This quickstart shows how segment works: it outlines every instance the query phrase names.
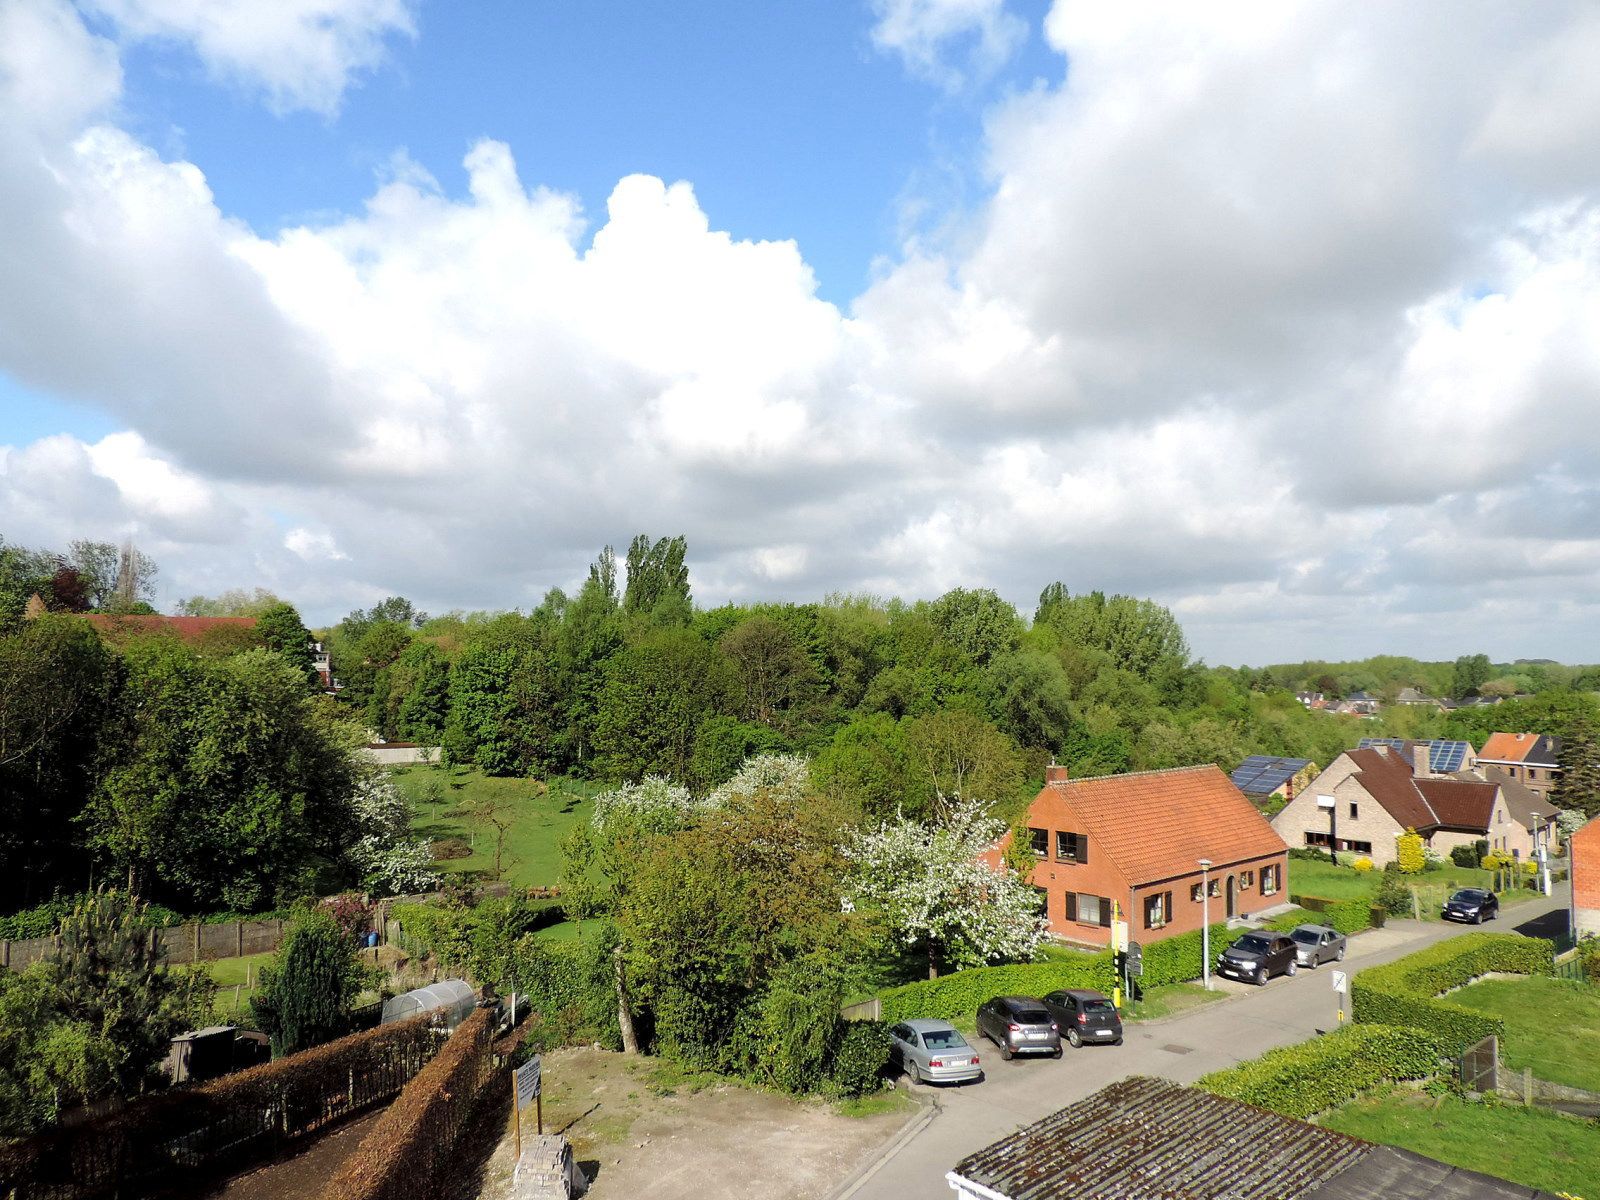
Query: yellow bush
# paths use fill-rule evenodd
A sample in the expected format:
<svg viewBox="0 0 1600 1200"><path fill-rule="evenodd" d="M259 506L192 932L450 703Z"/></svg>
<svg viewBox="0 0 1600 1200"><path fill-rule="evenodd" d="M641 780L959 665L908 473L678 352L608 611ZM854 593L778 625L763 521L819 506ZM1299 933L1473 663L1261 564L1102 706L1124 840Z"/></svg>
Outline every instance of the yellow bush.
<svg viewBox="0 0 1600 1200"><path fill-rule="evenodd" d="M1421 874L1427 865L1422 838L1411 827L1397 838L1397 855L1400 872L1408 874Z"/></svg>
<svg viewBox="0 0 1600 1200"><path fill-rule="evenodd" d="M1363 856L1356 859L1352 865L1355 870L1362 872L1368 872L1374 869L1373 861L1368 857Z"/></svg>

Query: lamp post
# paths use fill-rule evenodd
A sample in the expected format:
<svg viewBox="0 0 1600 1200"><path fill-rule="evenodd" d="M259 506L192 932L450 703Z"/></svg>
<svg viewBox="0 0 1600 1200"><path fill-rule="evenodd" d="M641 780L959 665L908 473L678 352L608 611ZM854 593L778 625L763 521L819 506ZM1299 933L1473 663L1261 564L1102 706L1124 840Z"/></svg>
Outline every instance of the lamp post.
<svg viewBox="0 0 1600 1200"><path fill-rule="evenodd" d="M1202 962L1203 970L1203 985L1205 990L1211 991L1209 925L1209 888L1208 873L1212 862L1207 858L1201 858L1197 861L1202 871L1203 938Z"/></svg>

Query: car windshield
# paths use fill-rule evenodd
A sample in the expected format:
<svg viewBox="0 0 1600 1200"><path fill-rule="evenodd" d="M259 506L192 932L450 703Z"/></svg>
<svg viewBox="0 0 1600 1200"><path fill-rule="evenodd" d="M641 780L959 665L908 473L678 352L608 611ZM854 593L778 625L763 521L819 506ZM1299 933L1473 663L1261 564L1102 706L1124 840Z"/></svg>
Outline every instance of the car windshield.
<svg viewBox="0 0 1600 1200"><path fill-rule="evenodd" d="M1452 894L1451 901L1477 904L1482 900L1482 893L1478 891L1470 889L1464 889Z"/></svg>
<svg viewBox="0 0 1600 1200"><path fill-rule="evenodd" d="M1255 935L1247 935L1236 942L1234 948L1238 950L1250 953L1265 953L1271 948L1271 944L1266 938Z"/></svg>
<svg viewBox="0 0 1600 1200"><path fill-rule="evenodd" d="M1021 1024L1049 1024L1051 1019L1047 1011L1040 1009L1027 1008L1018 1010L1015 1015L1015 1020Z"/></svg>
<svg viewBox="0 0 1600 1200"><path fill-rule="evenodd" d="M961 1035L953 1029L927 1031L922 1035L925 1046L931 1050L942 1050L964 1048L967 1044Z"/></svg>
<svg viewBox="0 0 1600 1200"><path fill-rule="evenodd" d="M1083 1010L1090 1014L1110 1014L1116 1011L1110 1000L1098 999L1096 1000L1088 1000L1083 1003Z"/></svg>
<svg viewBox="0 0 1600 1200"><path fill-rule="evenodd" d="M1321 939L1320 932L1308 929L1297 929L1291 935L1294 941L1302 944L1317 945Z"/></svg>

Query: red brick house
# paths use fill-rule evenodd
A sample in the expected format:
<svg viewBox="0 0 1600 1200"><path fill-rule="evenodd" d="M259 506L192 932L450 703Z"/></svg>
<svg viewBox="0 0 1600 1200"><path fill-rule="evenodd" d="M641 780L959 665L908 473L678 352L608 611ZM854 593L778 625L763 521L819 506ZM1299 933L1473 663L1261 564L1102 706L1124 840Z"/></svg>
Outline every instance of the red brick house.
<svg viewBox="0 0 1600 1200"><path fill-rule="evenodd" d="M1594 818L1578 829L1569 840L1570 874L1572 889L1572 932L1579 937L1590 935L1600 936L1600 818Z"/></svg>
<svg viewBox="0 0 1600 1200"><path fill-rule="evenodd" d="M1038 860L1029 879L1042 893L1051 932L1064 940L1094 945L1110 944L1113 901L1118 905L1135 941L1148 942L1202 927L1201 859L1209 859L1210 919L1215 922L1286 902L1286 844L1221 769L1209 765L1070 781L1066 767L1047 767L1046 784L1030 806L1027 823L1031 847Z"/></svg>

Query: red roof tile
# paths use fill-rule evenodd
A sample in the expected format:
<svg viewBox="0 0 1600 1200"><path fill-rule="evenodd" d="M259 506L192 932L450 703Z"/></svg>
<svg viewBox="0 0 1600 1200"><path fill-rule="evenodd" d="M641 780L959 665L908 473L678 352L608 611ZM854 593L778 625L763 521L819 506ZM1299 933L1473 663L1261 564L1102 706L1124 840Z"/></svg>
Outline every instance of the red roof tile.
<svg viewBox="0 0 1600 1200"><path fill-rule="evenodd" d="M258 623L255 617L213 617L128 614L86 614L84 619L103 632L118 633L149 633L172 632L186 642L196 641L212 630L230 628L252 629Z"/></svg>
<svg viewBox="0 0 1600 1200"><path fill-rule="evenodd" d="M1040 799L1056 791L1072 806L1117 868L1135 885L1193 873L1198 859L1205 856L1220 864L1285 852L1286 844L1218 766L1208 765L1083 779L1047 785Z"/></svg>
<svg viewBox="0 0 1600 1200"><path fill-rule="evenodd" d="M1491 820L1498 788L1494 783L1431 779L1416 780L1416 785L1437 815L1439 826L1476 831L1487 831Z"/></svg>
<svg viewBox="0 0 1600 1200"><path fill-rule="evenodd" d="M1478 756L1481 761L1485 759L1501 762L1522 762L1528 753L1536 747L1540 739L1540 735L1531 733L1514 733L1495 732L1488 738Z"/></svg>

